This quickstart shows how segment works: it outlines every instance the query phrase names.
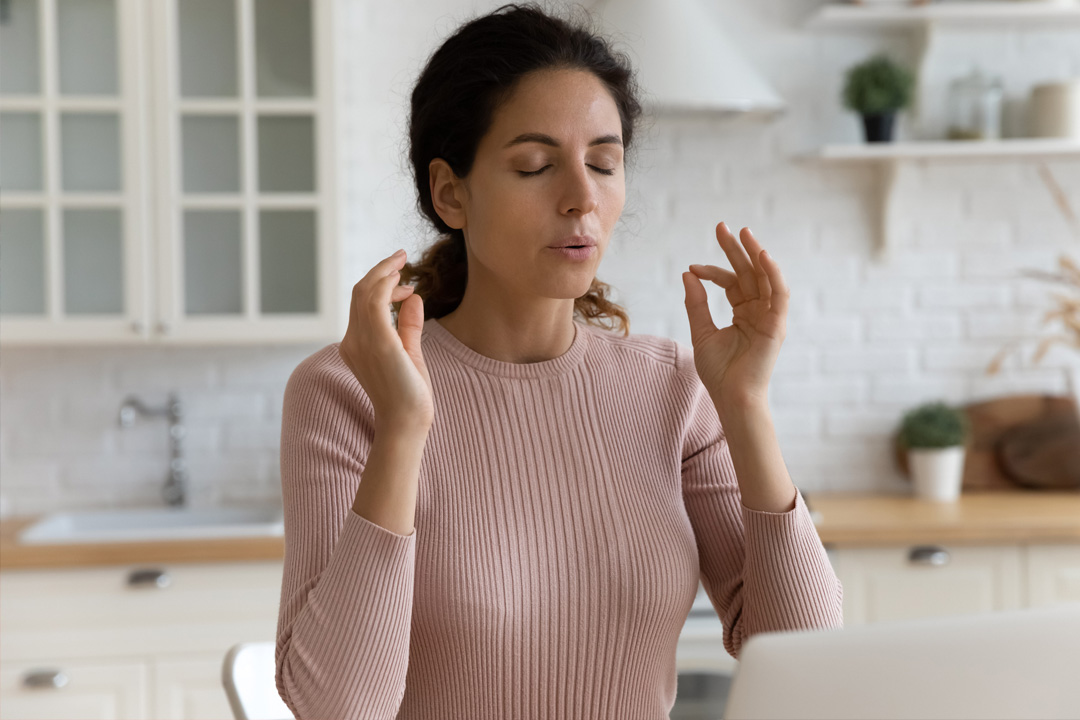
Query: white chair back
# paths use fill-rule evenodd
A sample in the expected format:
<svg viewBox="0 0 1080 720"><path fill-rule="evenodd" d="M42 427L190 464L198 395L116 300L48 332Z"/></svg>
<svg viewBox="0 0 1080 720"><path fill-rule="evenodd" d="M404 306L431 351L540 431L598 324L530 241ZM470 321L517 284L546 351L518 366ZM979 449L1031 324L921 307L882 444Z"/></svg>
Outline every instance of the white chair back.
<svg viewBox="0 0 1080 720"><path fill-rule="evenodd" d="M235 720L296 720L278 693L275 680L275 642L238 643L229 649L223 663L222 680Z"/></svg>

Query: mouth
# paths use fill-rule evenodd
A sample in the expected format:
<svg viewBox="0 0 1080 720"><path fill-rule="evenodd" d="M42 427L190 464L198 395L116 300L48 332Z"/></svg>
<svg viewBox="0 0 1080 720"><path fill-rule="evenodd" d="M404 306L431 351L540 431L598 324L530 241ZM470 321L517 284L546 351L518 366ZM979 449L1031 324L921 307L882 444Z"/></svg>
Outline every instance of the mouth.
<svg viewBox="0 0 1080 720"><path fill-rule="evenodd" d="M594 256L595 245L581 245L579 246L560 246L548 248L554 251L563 258L573 261L586 261Z"/></svg>
<svg viewBox="0 0 1080 720"><path fill-rule="evenodd" d="M597 243L593 237L585 235L574 236L563 239L550 247L554 249L571 248L581 248L594 247Z"/></svg>

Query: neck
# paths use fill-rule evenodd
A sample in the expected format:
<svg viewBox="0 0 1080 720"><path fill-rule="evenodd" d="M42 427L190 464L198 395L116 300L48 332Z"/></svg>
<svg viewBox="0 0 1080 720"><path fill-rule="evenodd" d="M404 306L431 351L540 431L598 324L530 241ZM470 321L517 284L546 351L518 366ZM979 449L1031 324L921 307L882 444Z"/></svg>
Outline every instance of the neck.
<svg viewBox="0 0 1080 720"><path fill-rule="evenodd" d="M515 363L530 363L554 359L566 353L574 341L576 331L573 322L573 299L552 300L526 311L512 307L506 303L491 302L478 305L470 302L467 292L463 302L452 312L436 320L462 343L477 353L499 361Z"/></svg>

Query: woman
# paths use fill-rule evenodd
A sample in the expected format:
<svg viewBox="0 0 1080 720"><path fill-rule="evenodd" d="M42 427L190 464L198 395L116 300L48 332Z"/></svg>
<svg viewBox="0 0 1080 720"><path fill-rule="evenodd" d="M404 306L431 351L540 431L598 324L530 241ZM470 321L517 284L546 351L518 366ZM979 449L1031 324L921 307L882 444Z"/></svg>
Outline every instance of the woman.
<svg viewBox="0 0 1080 720"><path fill-rule="evenodd" d="M281 461L287 547L277 639L277 685L298 718L667 718L676 697L675 646L701 581L723 624L723 646L734 658L747 637L757 632L841 626L842 592L801 497L784 466L767 407L767 383L784 335L788 291L779 269L745 228L739 242L721 222L716 236L736 272L700 265L683 275L693 348L658 336L626 334L626 314L606 298L595 274L625 200L624 158L641 112L628 64L596 35L531 7L506 6L464 25L431 56L412 93L410 142L420 208L444 237L413 267L401 251L375 265L354 288L347 335L301 362L290 378L285 393ZM734 309L734 325L719 330L712 324L702 278L723 286ZM620 323L622 336L594 321Z"/></svg>

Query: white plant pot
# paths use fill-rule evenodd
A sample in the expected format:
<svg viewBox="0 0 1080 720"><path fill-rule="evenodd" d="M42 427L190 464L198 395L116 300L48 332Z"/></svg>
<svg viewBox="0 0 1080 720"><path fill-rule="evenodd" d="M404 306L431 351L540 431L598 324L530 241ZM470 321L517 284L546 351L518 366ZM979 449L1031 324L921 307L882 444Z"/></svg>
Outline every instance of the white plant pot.
<svg viewBox="0 0 1080 720"><path fill-rule="evenodd" d="M943 448L908 448L908 462L914 485L914 493L917 498L935 502L953 502L957 500L961 491L965 454L965 446L954 446Z"/></svg>

